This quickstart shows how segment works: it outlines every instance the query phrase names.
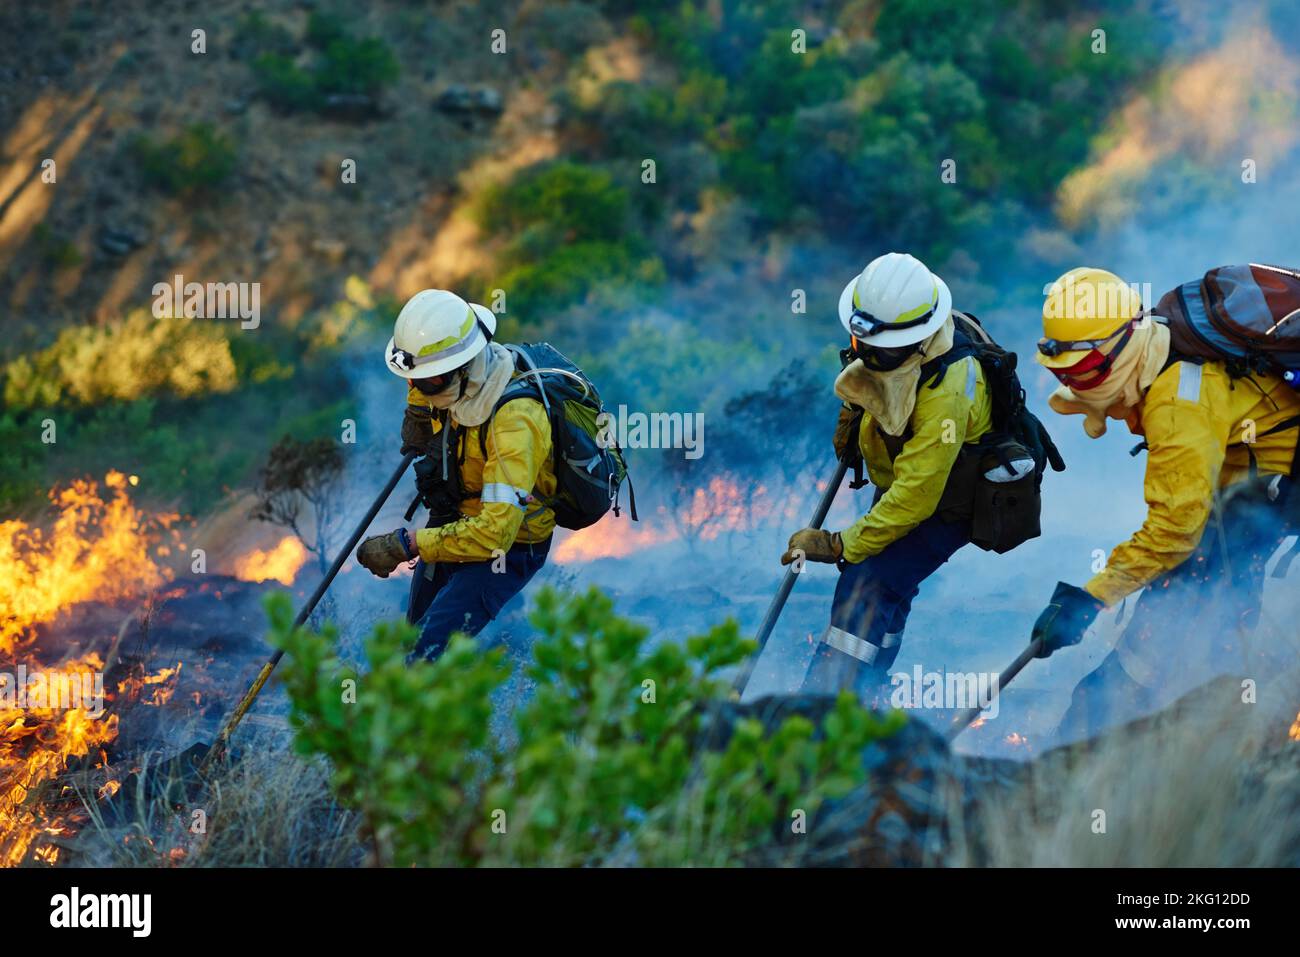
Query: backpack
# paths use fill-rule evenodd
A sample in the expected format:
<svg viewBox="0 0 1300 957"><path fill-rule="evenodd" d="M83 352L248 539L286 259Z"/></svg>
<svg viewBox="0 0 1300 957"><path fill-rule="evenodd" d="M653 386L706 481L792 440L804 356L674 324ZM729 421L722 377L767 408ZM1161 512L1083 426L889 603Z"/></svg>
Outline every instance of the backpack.
<svg viewBox="0 0 1300 957"><path fill-rule="evenodd" d="M1047 466L1062 472L1066 466L1046 428L1025 406L1025 392L1016 373L1017 355L998 346L976 317L953 310L954 340L949 351L921 365L917 388L938 388L951 364L973 356L982 368L991 401L991 429L977 441L962 447L948 477L935 514L947 522L970 521L972 542L982 549L1003 553L1040 534L1041 482ZM894 456L910 436L910 429L901 438L880 434ZM861 458L854 462L855 480L849 487L857 488L867 483L861 477ZM840 354L843 362L853 361L850 351Z"/></svg>
<svg viewBox="0 0 1300 957"><path fill-rule="evenodd" d="M978 444L995 443L1001 439L1012 439L1032 455L1035 473L1040 479L1049 463L1054 471L1064 471L1065 464L1050 435L1037 417L1026 408L1026 394L1016 372L1018 357L995 342L975 316L954 310L954 343L948 352L922 365L918 389L928 384L930 388L937 388L951 365L969 356L975 357L983 371L991 402L991 430Z"/></svg>
<svg viewBox="0 0 1300 957"><path fill-rule="evenodd" d="M1252 264L1217 267L1207 272L1202 279L1184 283L1161 297L1152 313L1166 320L1171 334L1171 361L1222 362L1231 376L1276 373L1295 386L1300 380L1300 272L1270 265Z"/></svg>
<svg viewBox="0 0 1300 957"><path fill-rule="evenodd" d="M558 482L555 497L535 496L554 512L558 526L576 530L592 525L612 509L616 516L621 514L618 498L622 482L628 482L630 517L638 521L633 490L622 450L604 428L607 415L595 386L575 364L548 343L506 345L513 355L518 376L508 385L494 407L492 416L506 403L523 397L542 402L551 423L554 473ZM479 429L481 448L486 459L486 439L491 420Z"/></svg>

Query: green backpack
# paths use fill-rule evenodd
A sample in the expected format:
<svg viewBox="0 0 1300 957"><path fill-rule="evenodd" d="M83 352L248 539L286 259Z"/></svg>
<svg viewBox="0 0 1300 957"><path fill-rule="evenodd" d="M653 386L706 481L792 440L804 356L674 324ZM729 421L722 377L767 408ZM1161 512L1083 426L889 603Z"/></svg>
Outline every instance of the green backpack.
<svg viewBox="0 0 1300 957"><path fill-rule="evenodd" d="M595 523L611 510L620 515L619 492L624 480L628 484L630 517L638 521L634 494L622 448L605 440L603 403L594 385L575 364L548 343L505 345L513 355L517 374L494 406L493 415L508 402L525 397L541 402L546 410L552 429L553 462L557 483L556 495L548 498L535 493L537 499L553 511L560 527L579 530ZM486 438L490 425L479 428L481 448L486 459Z"/></svg>

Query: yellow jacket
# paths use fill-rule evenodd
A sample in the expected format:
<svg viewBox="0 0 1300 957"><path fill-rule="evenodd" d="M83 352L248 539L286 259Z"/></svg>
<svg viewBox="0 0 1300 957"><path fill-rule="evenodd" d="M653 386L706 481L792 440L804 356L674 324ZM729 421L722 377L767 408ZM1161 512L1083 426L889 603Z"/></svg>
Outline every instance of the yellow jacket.
<svg viewBox="0 0 1300 957"><path fill-rule="evenodd" d="M980 362L970 355L951 364L937 387L925 381L918 391L906 439L897 457L892 457L872 417L864 414L859 434L859 444L871 481L884 492L869 512L841 533L844 557L849 562L857 563L882 551L934 513L962 444L975 442L991 429L991 403Z"/></svg>
<svg viewBox="0 0 1300 957"><path fill-rule="evenodd" d="M502 406L483 428L487 429L485 460L477 426L463 430L463 462L460 467L462 487L469 496L461 504L462 518L445 526L417 530L416 547L426 563L481 561L491 559L496 549L506 550L516 543L537 543L545 540L554 532L555 514L539 502L520 502L535 491L548 499L556 494L556 479L553 466L551 427L541 402L528 398L517 398ZM413 388L408 392L408 404L432 408L424 395ZM434 435L441 432L440 412L434 409Z"/></svg>
<svg viewBox="0 0 1300 957"><path fill-rule="evenodd" d="M1289 474L1298 436L1295 427L1266 436L1267 430L1300 412L1300 397L1277 376L1263 375L1232 379L1221 364L1176 362L1154 379L1129 426L1134 433L1145 436L1149 452L1143 489L1149 512L1140 530L1112 551L1105 569L1086 583L1084 589L1109 606L1182 563L1197 547L1211 511L1214 491L1249 477L1251 454L1261 474Z"/></svg>

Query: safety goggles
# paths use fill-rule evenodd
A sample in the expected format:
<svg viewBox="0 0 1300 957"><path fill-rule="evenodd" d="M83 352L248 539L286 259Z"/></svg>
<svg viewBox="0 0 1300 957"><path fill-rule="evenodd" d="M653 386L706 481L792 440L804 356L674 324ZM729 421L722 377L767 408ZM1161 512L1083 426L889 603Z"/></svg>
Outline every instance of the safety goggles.
<svg viewBox="0 0 1300 957"><path fill-rule="evenodd" d="M1127 323L1109 336L1101 339L1068 341L1042 338L1037 345L1040 353L1051 358L1070 352L1089 350L1080 361L1069 366L1049 369L1061 383L1076 391L1085 391L1098 386L1108 378L1115 360L1131 337L1136 320ZM1100 349L1118 337L1118 341L1112 349L1104 354Z"/></svg>
<svg viewBox="0 0 1300 957"><path fill-rule="evenodd" d="M449 388L460 376L464 370L463 366L442 374L428 377L411 379L411 384L419 391L428 395L434 395L442 392Z"/></svg>
<svg viewBox="0 0 1300 957"><path fill-rule="evenodd" d="M854 356L862 361L866 367L875 371L891 371L902 365L918 348L919 344L913 344L897 347L875 347L863 345L856 336L851 338L851 351Z"/></svg>

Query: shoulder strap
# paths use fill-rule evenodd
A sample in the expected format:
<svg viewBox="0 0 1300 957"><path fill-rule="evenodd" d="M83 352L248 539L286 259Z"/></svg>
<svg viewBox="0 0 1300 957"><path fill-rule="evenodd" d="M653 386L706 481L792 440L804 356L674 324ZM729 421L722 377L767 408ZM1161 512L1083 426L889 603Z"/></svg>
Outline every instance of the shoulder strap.
<svg viewBox="0 0 1300 957"><path fill-rule="evenodd" d="M977 319L973 316L953 310L952 315L954 322L954 342L952 347L942 355L922 364L917 386L918 390L924 385L937 389L951 365L969 356L978 356L985 346L994 343Z"/></svg>

